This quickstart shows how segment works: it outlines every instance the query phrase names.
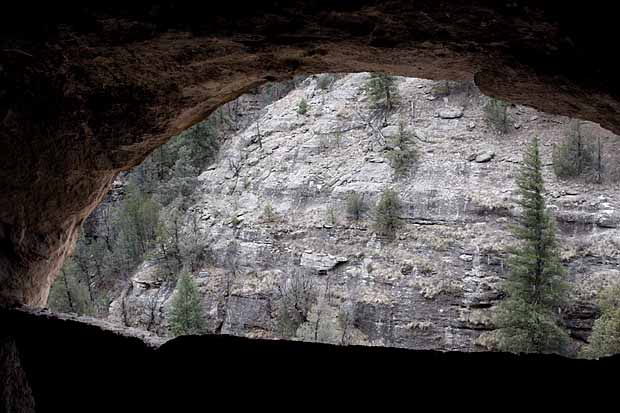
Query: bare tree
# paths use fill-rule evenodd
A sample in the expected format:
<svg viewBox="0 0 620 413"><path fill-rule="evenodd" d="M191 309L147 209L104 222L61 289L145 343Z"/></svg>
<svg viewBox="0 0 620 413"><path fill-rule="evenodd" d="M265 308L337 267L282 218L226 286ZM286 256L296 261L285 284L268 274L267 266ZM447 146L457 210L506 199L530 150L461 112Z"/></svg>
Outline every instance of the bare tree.
<svg viewBox="0 0 620 413"><path fill-rule="evenodd" d="M216 333L221 333L228 309L234 283L239 272L239 264L238 260L239 248L239 243L234 239L228 246L223 259L223 265L227 271L225 273L223 277L223 285L224 293L222 306L220 311L218 311L221 321L216 328Z"/></svg>
<svg viewBox="0 0 620 413"><path fill-rule="evenodd" d="M146 306L148 313L148 317L149 317L146 330L151 332L151 329L156 322L157 316L157 312L159 308L159 302L160 290L161 289L157 288L155 294L150 295L147 299Z"/></svg>
<svg viewBox="0 0 620 413"><path fill-rule="evenodd" d="M281 283L278 287L279 298L278 317L278 326L281 334L285 337L293 337L301 324L308 321L308 315L312 307L317 302L317 289L314 279L309 275L303 272L297 271L293 271L290 276Z"/></svg>
<svg viewBox="0 0 620 413"><path fill-rule="evenodd" d="M259 146L262 151L263 146L262 145L262 136L260 130L260 119L257 119L256 122L256 140L259 145Z"/></svg>
<svg viewBox="0 0 620 413"><path fill-rule="evenodd" d="M228 158L228 162L229 168L233 173L233 177L238 177L241 169L241 161L233 159L234 158Z"/></svg>
<svg viewBox="0 0 620 413"><path fill-rule="evenodd" d="M350 337L353 327L355 314L354 313L354 303L351 301L347 301L341 306L339 314L338 320L342 333L340 343L342 345L346 345L350 344L351 337Z"/></svg>

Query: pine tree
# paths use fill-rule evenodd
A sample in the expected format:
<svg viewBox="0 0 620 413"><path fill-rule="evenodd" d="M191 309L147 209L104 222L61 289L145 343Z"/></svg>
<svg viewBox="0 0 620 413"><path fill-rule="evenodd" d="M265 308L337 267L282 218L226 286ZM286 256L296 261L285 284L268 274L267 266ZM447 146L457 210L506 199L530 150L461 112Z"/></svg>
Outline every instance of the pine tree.
<svg viewBox="0 0 620 413"><path fill-rule="evenodd" d="M390 189L386 189L382 194L381 198L376 207L375 214L375 230L378 232L388 236L394 236L397 229L400 227L401 223L400 219L401 205L400 200L397 193Z"/></svg>
<svg viewBox="0 0 620 413"><path fill-rule="evenodd" d="M394 77L381 73L372 73L366 85L366 89L369 97L372 108L384 110L388 112L392 110L396 105L399 99L398 91Z"/></svg>
<svg viewBox="0 0 620 413"><path fill-rule="evenodd" d="M518 246L513 250L509 266L511 272L503 287L508 296L499 305L496 321L499 331L498 342L500 350L516 352L561 352L568 338L560 319L561 306L565 300L567 292L563 269L560 262L553 218L546 209L538 139L534 138L525 153L517 183L522 213L513 229L514 235L519 241Z"/></svg>
<svg viewBox="0 0 620 413"><path fill-rule="evenodd" d="M177 290L171 304L170 317L170 331L175 336L197 334L202 334L205 330L205 322L202 310L200 296L199 292L195 283L189 274L186 273L181 275L178 281Z"/></svg>

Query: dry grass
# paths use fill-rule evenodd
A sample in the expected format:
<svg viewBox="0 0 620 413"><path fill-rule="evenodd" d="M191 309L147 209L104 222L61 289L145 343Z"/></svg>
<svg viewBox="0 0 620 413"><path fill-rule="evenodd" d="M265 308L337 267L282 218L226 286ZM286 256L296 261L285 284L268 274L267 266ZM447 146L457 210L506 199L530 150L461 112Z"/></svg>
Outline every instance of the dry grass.
<svg viewBox="0 0 620 413"><path fill-rule="evenodd" d="M427 279L422 279L416 280L415 285L424 298L431 300L442 294L457 296L462 295L463 291L463 287L460 281L447 278L429 278Z"/></svg>
<svg viewBox="0 0 620 413"><path fill-rule="evenodd" d="M413 321L407 324L407 328L411 330L427 330L431 328L433 324L429 321L413 320Z"/></svg>

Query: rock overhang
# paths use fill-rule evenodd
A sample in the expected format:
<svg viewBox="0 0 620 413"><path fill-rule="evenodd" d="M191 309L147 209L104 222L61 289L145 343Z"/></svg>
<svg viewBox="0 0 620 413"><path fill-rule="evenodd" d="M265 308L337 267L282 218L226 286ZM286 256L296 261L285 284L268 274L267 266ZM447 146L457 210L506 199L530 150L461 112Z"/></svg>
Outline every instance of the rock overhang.
<svg viewBox="0 0 620 413"><path fill-rule="evenodd" d="M612 6L584 8L561 3L529 1L495 4L484 1L410 2L343 1L309 2L290 0L282 2L258 2L246 8L231 4L199 5L182 2L157 2L150 6L95 3L90 8L46 7L34 11L26 7L9 17L0 37L0 117L2 121L0 145L2 199L0 203L0 258L1 302L44 306L49 287L66 255L72 250L79 225L101 200L118 173L135 165L169 138L208 116L215 108L259 84L304 73L370 71L437 79L473 79L485 94L544 110L594 121L615 132L620 132L620 84L612 68L613 39ZM444 113L449 119L459 113Z"/></svg>

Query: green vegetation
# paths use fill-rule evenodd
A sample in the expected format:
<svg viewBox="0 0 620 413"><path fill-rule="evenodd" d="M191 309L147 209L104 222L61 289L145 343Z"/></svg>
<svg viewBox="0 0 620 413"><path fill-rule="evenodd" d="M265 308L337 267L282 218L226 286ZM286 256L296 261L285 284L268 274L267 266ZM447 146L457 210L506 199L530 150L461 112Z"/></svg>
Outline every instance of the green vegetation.
<svg viewBox="0 0 620 413"><path fill-rule="evenodd" d="M48 305L56 311L70 313L74 313L86 315L92 315L95 311L89 292L89 280L80 278L84 273L81 272L72 258L69 258L61 270L58 278L51 288L48 301Z"/></svg>
<svg viewBox="0 0 620 413"><path fill-rule="evenodd" d="M563 178L574 178L580 176L587 175L592 176L594 182L600 183L602 180L603 165L601 157L602 150L599 138L596 145L591 143L591 137L585 136L581 129L581 121L577 120L572 120L567 127L563 142L556 146L553 153L553 166L556 176Z"/></svg>
<svg viewBox="0 0 620 413"><path fill-rule="evenodd" d="M241 224L243 221L240 216L239 216L237 211L235 211L231 216L231 218L230 223L235 227Z"/></svg>
<svg viewBox="0 0 620 413"><path fill-rule="evenodd" d="M372 73L369 78L365 86L365 89L369 97L371 108L389 113L391 111L397 106L400 98L394 77L381 73Z"/></svg>
<svg viewBox="0 0 620 413"><path fill-rule="evenodd" d="M266 203L263 210L262 217L266 222L272 222L276 221L277 216L270 202L269 202L267 203Z"/></svg>
<svg viewBox="0 0 620 413"><path fill-rule="evenodd" d="M184 273L179 278L175 294L172 300L170 312L170 331L174 336L202 334L205 332L205 322L198 289L190 274Z"/></svg>
<svg viewBox="0 0 620 413"><path fill-rule="evenodd" d="M600 317L595 321L588 344L581 350L581 355L588 358L597 358L609 356L620 353L620 284L617 284L603 291L598 301L601 312Z"/></svg>
<svg viewBox="0 0 620 413"><path fill-rule="evenodd" d="M394 236L396 231L401 225L400 214L402 207L397 193L390 189L386 189L382 194L380 199L376 207L374 217L374 227L377 232L387 236Z"/></svg>
<svg viewBox="0 0 620 413"><path fill-rule="evenodd" d="M156 233L159 221L159 211L160 207L158 203L154 201L150 195L140 191L133 183L126 187L126 195L124 201L121 206L118 216L118 224L122 229L118 241L125 249L132 262L139 262L152 247L156 237Z"/></svg>
<svg viewBox="0 0 620 413"><path fill-rule="evenodd" d="M393 137L391 143L392 148L388 154L390 164L394 171L396 177L401 177L405 175L415 163L417 159L417 152L413 138L411 133L405 129L402 123L399 126L399 133Z"/></svg>
<svg viewBox="0 0 620 413"><path fill-rule="evenodd" d="M564 329L559 315L568 292L564 278L564 270L560 263L559 249L556 239L554 221L545 207L544 190L538 141L535 137L526 150L517 183L520 199L519 204L523 210L517 224L513 229L514 235L520 242L518 247L513 250L509 264L510 274L504 285L504 289L508 296L498 306L496 324L499 328L498 345L501 350L515 352L562 352L568 337Z"/></svg>
<svg viewBox="0 0 620 413"><path fill-rule="evenodd" d="M327 225L335 226L336 225L338 221L336 215L336 210L337 209L332 206L330 206L325 213L325 220L327 223Z"/></svg>
<svg viewBox="0 0 620 413"><path fill-rule="evenodd" d="M355 221L359 221L367 209L367 207L364 201L363 196L356 192L351 192L346 199L346 211L349 217Z"/></svg>
<svg viewBox="0 0 620 413"><path fill-rule="evenodd" d="M498 99L490 98L484 108L485 115L488 123L493 127L499 132L504 134L508 133L510 125L509 126L510 120L507 111L508 103Z"/></svg>
<svg viewBox="0 0 620 413"><path fill-rule="evenodd" d="M95 219L86 223L76 245L73 255L65 263L60 276L53 285L54 292L48 300L48 306L55 311L67 311L96 316L105 316L109 305L110 296L109 292L114 286L114 281L135 269L145 256L156 244L160 208L158 203L154 201L151 195L146 194L130 183L125 188L125 198L115 206L109 205L101 209Z"/></svg>
<svg viewBox="0 0 620 413"><path fill-rule="evenodd" d="M434 83L431 89L431 94L436 97L442 97L449 96L450 94L450 87L448 79L443 81L439 81Z"/></svg>
<svg viewBox="0 0 620 413"><path fill-rule="evenodd" d="M197 176L212 162L219 147L219 138L215 131L217 122L223 122L219 116L196 125L161 147L143 163L123 178L124 185L116 191L118 199L105 202L84 224L74 252L61 271L61 275L54 284L47 304L53 311L67 311L105 317L109 306L110 298L119 295L117 280L125 280L144 259L158 258L162 270L162 278L172 281L183 268L194 271L208 256L208 250L198 242L200 238L197 222L190 223L188 231L183 232L181 218L191 202L191 198L197 183Z"/></svg>
<svg viewBox="0 0 620 413"><path fill-rule="evenodd" d="M329 90L331 86L335 81L336 79L334 75L330 74L322 74L324 75L320 75L317 81L317 85L319 89L325 91Z"/></svg>
<svg viewBox="0 0 620 413"><path fill-rule="evenodd" d="M299 102L297 108L296 107L296 112L300 115L304 115L307 113L308 109L308 104L305 98L302 98Z"/></svg>

